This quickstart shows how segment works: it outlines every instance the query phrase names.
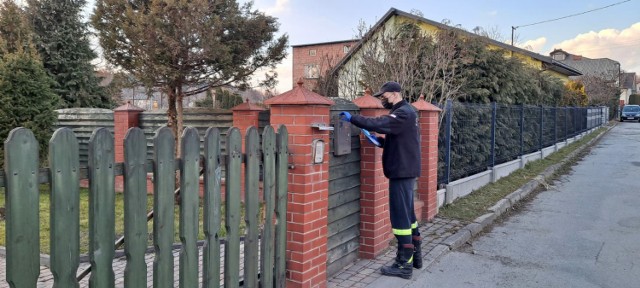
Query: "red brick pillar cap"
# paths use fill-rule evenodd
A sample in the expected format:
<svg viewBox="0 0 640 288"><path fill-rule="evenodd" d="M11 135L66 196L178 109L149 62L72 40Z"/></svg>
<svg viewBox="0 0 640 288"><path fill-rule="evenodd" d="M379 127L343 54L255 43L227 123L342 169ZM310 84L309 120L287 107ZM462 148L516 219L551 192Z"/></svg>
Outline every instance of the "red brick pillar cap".
<svg viewBox="0 0 640 288"><path fill-rule="evenodd" d="M266 109L254 103L250 103L247 99L245 102L236 106L231 109L233 111L262 111Z"/></svg>
<svg viewBox="0 0 640 288"><path fill-rule="evenodd" d="M145 111L144 109L136 106L130 103L130 101L127 101L127 103L114 109L114 111Z"/></svg>
<svg viewBox="0 0 640 288"><path fill-rule="evenodd" d="M418 110L421 111L434 111L438 112L442 111L441 109L434 105L425 101L424 96L425 95L420 95L419 99L415 102L411 104Z"/></svg>
<svg viewBox="0 0 640 288"><path fill-rule="evenodd" d="M302 80L297 81L297 86L290 90L272 98L266 100L263 104L272 105L327 105L329 106L334 105L334 101L331 100L321 95L309 90L303 86Z"/></svg>
<svg viewBox="0 0 640 288"><path fill-rule="evenodd" d="M372 92L370 88L367 88L364 95L355 99L353 102L356 105L360 108L378 109L382 109L384 108L382 105L380 100L372 96L371 93Z"/></svg>

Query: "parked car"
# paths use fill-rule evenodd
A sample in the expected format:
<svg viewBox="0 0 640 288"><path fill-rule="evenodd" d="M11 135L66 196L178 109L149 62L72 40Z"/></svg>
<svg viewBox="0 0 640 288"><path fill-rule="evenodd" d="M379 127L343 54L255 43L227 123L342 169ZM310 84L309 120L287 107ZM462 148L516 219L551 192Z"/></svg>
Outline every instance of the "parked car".
<svg viewBox="0 0 640 288"><path fill-rule="evenodd" d="M622 110L620 118L620 122L622 122L626 120L635 120L640 122L640 105L625 105Z"/></svg>

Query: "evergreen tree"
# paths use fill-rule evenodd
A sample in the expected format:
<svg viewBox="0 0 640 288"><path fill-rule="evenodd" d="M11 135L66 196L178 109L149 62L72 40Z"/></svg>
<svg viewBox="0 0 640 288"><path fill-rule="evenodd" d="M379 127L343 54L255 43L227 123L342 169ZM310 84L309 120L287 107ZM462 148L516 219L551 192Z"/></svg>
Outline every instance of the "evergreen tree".
<svg viewBox="0 0 640 288"><path fill-rule="evenodd" d="M92 18L92 22L98 34L105 58L112 64L120 67L150 88L155 87L161 88L168 95L168 124L173 130L175 135L182 135L183 98L203 92L207 90L232 84L236 86L245 87L253 74L261 68L273 68L285 58L288 38L286 35L277 37L278 25L277 19L253 9L251 2L241 4L234 0L215 1L205 0L182 1L98 0ZM180 151L180 141L176 146L176 151Z"/></svg>
<svg viewBox="0 0 640 288"><path fill-rule="evenodd" d="M32 30L26 18L25 13L13 0L6 0L0 4L0 59L4 54L22 52L32 53L33 55L37 55L32 42L33 34Z"/></svg>
<svg viewBox="0 0 640 288"><path fill-rule="evenodd" d="M5 1L0 8L0 108L0 139L4 140L12 129L19 127L24 127L32 130L40 145L41 159L45 159L48 141L51 135L56 118L54 110L59 101L58 96L52 91L51 87L55 82L48 76L39 59L32 43L32 35L24 14L13 1ZM0 151L0 164L5 154Z"/></svg>
<svg viewBox="0 0 640 288"><path fill-rule="evenodd" d="M562 99L562 106L588 106L588 99L587 95L585 91L585 87L583 83L579 81L575 81L571 80L565 84L566 89Z"/></svg>
<svg viewBox="0 0 640 288"><path fill-rule="evenodd" d="M0 108L0 139L5 139L13 128L24 127L31 130L40 144L41 159L46 159L48 142L57 118L54 110L59 101L58 97L52 90L53 81L47 74L39 60L30 54L22 52L13 54L6 54L0 62ZM4 154L0 154L0 160L2 159Z"/></svg>
<svg viewBox="0 0 640 288"><path fill-rule="evenodd" d="M55 80L54 92L62 97L61 108L76 107L86 107L111 108L111 102L106 92L98 85L99 81L95 74L91 61L97 57L90 47L88 25L81 20L81 12L86 3L86 0L28 0L28 14L35 34L34 41L40 55L45 68L50 76Z"/></svg>
<svg viewBox="0 0 640 288"><path fill-rule="evenodd" d="M461 41L460 45L462 53L467 53L472 60L463 65L461 76L467 80L466 85L462 88L463 96L459 99L464 102L481 103L497 102L503 104L522 104L554 106L558 104L561 100L564 89L561 82L556 78L531 67L524 63L516 57L511 57L501 50L487 48L487 45L482 38L472 39Z"/></svg>

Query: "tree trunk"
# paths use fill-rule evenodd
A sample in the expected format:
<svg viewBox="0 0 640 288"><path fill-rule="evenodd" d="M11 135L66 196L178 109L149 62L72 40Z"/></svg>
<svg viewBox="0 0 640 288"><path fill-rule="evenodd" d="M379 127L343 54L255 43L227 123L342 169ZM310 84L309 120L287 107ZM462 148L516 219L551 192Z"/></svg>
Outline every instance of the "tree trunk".
<svg viewBox="0 0 640 288"><path fill-rule="evenodd" d="M181 141L180 141L183 131L183 119L184 121L183 114L183 101L184 95L182 91L182 87L178 85L177 90L177 99L176 103L177 107L177 135L176 139L177 143L176 142L177 155L182 158L181 151Z"/></svg>
<svg viewBox="0 0 640 288"><path fill-rule="evenodd" d="M175 137L175 152L176 158L180 158L180 149L181 143L180 138L182 131L182 92L179 85L170 84L167 88L168 94L167 96L168 106L167 114L168 118L167 126L171 128L173 133ZM177 190L180 186L180 174L178 170L175 175L175 187ZM176 206L180 204L181 200L180 193L175 196L175 200Z"/></svg>
<svg viewBox="0 0 640 288"><path fill-rule="evenodd" d="M175 87L172 85L167 86L168 106L167 115L168 117L167 122L167 126L171 128L174 135L178 140L177 110L176 112L176 97L177 95ZM180 150L176 150L176 152L178 151Z"/></svg>

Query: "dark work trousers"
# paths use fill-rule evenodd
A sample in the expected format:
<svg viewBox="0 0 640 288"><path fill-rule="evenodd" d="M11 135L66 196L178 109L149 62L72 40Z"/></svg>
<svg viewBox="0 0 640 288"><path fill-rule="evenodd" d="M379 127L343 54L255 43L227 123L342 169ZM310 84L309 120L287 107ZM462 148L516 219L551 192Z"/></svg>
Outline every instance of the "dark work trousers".
<svg viewBox="0 0 640 288"><path fill-rule="evenodd" d="M420 236L417 220L414 210L414 201L413 197L416 178L402 178L398 179L389 179L390 220L393 232L398 241L398 247L402 247L403 244L412 244L412 236Z"/></svg>

